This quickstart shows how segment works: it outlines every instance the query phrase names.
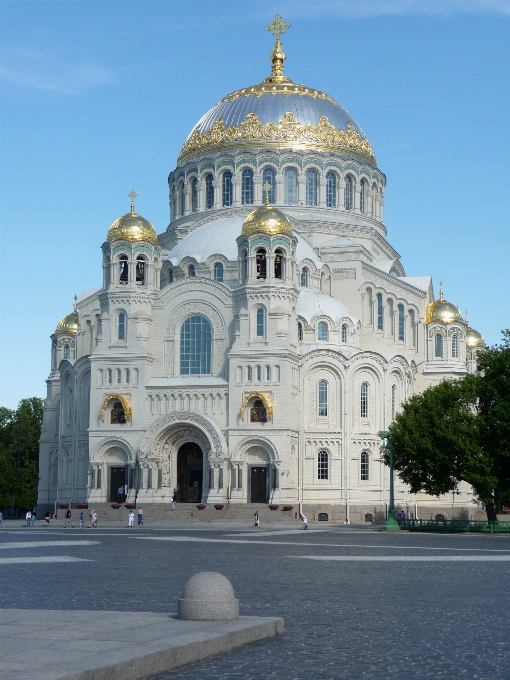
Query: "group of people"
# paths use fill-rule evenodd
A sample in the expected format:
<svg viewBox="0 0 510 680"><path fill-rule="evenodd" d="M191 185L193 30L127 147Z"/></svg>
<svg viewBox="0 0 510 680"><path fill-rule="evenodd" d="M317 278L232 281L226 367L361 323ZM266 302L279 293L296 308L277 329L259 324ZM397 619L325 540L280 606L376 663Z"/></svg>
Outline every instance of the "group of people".
<svg viewBox="0 0 510 680"><path fill-rule="evenodd" d="M36 508L34 507L32 511L30 510L29 509L26 513L26 526L33 526L35 522L36 518Z"/></svg>
<svg viewBox="0 0 510 680"><path fill-rule="evenodd" d="M130 511L128 515L128 527L130 527L134 526L134 522L135 516L133 510L130 510ZM143 509L139 506L137 515L138 519L138 526L144 525L143 524Z"/></svg>

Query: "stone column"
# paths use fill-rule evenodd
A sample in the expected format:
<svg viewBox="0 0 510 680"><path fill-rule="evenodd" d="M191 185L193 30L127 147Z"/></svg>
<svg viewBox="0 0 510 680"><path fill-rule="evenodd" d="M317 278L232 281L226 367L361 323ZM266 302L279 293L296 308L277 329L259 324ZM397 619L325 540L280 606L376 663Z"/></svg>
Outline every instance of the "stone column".
<svg viewBox="0 0 510 680"><path fill-rule="evenodd" d="M203 212L205 209L205 181L203 177L199 179L198 186L198 212Z"/></svg>
<svg viewBox="0 0 510 680"><path fill-rule="evenodd" d="M183 187L185 200L184 201L184 211L183 216L189 215L191 211L190 200L190 189L189 184L190 183L186 182Z"/></svg>
<svg viewBox="0 0 510 680"><path fill-rule="evenodd" d="M219 179L213 179L214 197L214 202L213 207L214 209L218 209L221 205L221 180Z"/></svg>
<svg viewBox="0 0 510 680"><path fill-rule="evenodd" d="M305 205L306 201L306 178L303 174L298 177L298 199L297 201L298 205Z"/></svg>
<svg viewBox="0 0 510 680"><path fill-rule="evenodd" d="M283 174L280 173L275 175L275 205L280 206L284 205L284 179Z"/></svg>
<svg viewBox="0 0 510 680"><path fill-rule="evenodd" d="M234 175L232 179L232 190L233 194L232 207L239 207L241 204L241 199L240 180L238 175Z"/></svg>
<svg viewBox="0 0 510 680"><path fill-rule="evenodd" d="M320 208L325 208L326 206L326 178L321 176L319 179L319 183L318 190L319 188L318 204Z"/></svg>
<svg viewBox="0 0 510 680"><path fill-rule="evenodd" d="M260 174L254 174L253 182L254 182L254 205L260 205L264 203L261 186L262 186L262 179Z"/></svg>
<svg viewBox="0 0 510 680"><path fill-rule="evenodd" d="M357 183L354 189L354 213L357 214L361 214L360 205L361 184Z"/></svg>
<svg viewBox="0 0 510 680"><path fill-rule="evenodd" d="M341 178L338 182L338 200L337 207L342 210L345 210L345 188L346 182L342 179Z"/></svg>

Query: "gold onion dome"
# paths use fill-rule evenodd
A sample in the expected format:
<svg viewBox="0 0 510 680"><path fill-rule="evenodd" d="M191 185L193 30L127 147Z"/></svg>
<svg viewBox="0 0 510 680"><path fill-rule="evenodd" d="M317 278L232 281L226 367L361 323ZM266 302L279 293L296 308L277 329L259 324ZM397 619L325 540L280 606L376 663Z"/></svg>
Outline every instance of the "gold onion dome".
<svg viewBox="0 0 510 680"><path fill-rule="evenodd" d="M134 191L129 194L131 200L131 212L117 219L111 226L108 232L107 241L110 243L117 240L122 240L131 242L146 241L157 244L157 235L155 230L150 222L135 212L134 198L137 196Z"/></svg>
<svg viewBox="0 0 510 680"><path fill-rule="evenodd" d="M289 219L286 215L276 208L268 205L266 198L266 204L250 213L244 222L242 230L242 234L248 236L258 233L262 233L270 235L283 234L292 235L292 225Z"/></svg>
<svg viewBox="0 0 510 680"><path fill-rule="evenodd" d="M466 313L466 322L467 326L466 331L466 346L468 349L472 349L486 346L484 338L479 332L469 326L468 323L467 310Z"/></svg>
<svg viewBox="0 0 510 680"><path fill-rule="evenodd" d="M67 334L76 335L78 328L78 315L76 311L73 311L71 314L67 315L60 320L56 327L55 332L58 335Z"/></svg>
<svg viewBox="0 0 510 680"><path fill-rule="evenodd" d="M455 322L462 322L463 318L459 309L453 304L444 300L442 287L441 285L439 299L429 304L426 310L426 318L425 323L428 324L435 322L441 322L447 324Z"/></svg>

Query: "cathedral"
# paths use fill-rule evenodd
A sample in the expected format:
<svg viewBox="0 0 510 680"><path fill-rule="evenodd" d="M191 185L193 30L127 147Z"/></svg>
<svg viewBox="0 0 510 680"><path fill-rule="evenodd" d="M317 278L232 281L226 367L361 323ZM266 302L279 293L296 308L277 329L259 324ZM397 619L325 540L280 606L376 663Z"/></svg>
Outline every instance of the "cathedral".
<svg viewBox="0 0 510 680"><path fill-rule="evenodd" d="M170 223L159 236L148 219L137 214L133 190L130 211L112 224L102 245L102 276L97 272L98 290L85 290L51 336L51 362L40 447L39 509L46 510L64 502L94 507L117 501L142 505L181 503L223 504L233 516L241 504L272 504L304 512L311 520L356 523L385 521L389 498L389 473L381 461L379 431L387 429L403 401L446 378L456 378L476 371L476 355L485 340L440 292L436 300L430 276L408 276L396 250L389 243L383 218L386 177L380 170L368 137L350 114L329 95L290 80L285 74L281 36L287 27L278 15L268 29L275 37L271 73L262 83L227 94L198 121L184 142L175 168L168 176ZM470 487L462 485L457 495L438 498L412 493L396 478L395 505L414 518L470 518L477 510Z"/></svg>

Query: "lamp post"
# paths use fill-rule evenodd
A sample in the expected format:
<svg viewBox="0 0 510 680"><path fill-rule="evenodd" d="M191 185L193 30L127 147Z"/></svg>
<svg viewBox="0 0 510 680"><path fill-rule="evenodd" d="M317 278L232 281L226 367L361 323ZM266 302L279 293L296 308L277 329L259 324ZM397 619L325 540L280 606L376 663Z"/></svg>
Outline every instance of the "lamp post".
<svg viewBox="0 0 510 680"><path fill-rule="evenodd" d="M390 495L388 513L387 518L383 526L383 530L390 531L400 531L400 526L395 517L394 494L394 476L393 467L394 463L393 458L393 453L390 447L388 447L387 440L388 433L380 433L385 442L384 446L389 448L389 463L390 485Z"/></svg>

